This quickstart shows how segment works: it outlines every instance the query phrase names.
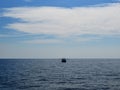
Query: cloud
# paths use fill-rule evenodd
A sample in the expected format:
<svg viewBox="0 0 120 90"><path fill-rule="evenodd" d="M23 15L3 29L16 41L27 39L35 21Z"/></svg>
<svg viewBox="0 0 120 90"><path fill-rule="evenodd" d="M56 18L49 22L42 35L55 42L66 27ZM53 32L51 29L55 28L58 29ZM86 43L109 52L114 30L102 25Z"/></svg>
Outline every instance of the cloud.
<svg viewBox="0 0 120 90"><path fill-rule="evenodd" d="M15 18L20 20L20 22L11 23L5 26L5 28L11 29L15 29L14 30L28 33L33 34L38 34L55 35L59 37L66 37L70 38L72 36L88 34L91 35L103 35L101 36L110 35L120 35L120 3L112 3L114 4L109 4L101 6L82 7L67 8L57 7L21 7L7 8L5 13L3 13L3 17L8 17ZM39 41L34 41L37 42Z"/></svg>

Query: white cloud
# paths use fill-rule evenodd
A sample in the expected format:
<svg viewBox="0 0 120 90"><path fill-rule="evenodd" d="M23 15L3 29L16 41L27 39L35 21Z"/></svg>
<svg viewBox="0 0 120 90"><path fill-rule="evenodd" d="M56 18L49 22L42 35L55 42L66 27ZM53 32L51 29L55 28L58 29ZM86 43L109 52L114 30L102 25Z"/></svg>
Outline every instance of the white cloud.
<svg viewBox="0 0 120 90"><path fill-rule="evenodd" d="M20 20L24 22L18 22L9 24L6 26L4 27L11 29L17 30L18 31L25 32L33 34L51 34L56 35L60 37L66 36L69 37L73 35L93 34L98 35L103 35L101 36L108 35L120 35L120 3L115 3L113 4L109 4L104 6L90 7L78 7L70 8L52 7L23 7L11 8L5 9L8 11L3 14L4 17L8 17L20 19Z"/></svg>

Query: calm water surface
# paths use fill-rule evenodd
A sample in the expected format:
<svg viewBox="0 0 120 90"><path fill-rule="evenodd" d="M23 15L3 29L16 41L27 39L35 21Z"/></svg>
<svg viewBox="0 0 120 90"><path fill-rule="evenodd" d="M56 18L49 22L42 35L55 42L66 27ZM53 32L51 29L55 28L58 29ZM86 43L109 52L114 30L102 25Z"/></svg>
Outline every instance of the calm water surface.
<svg viewBox="0 0 120 90"><path fill-rule="evenodd" d="M56 59L57 60L45 60L39 59L41 60L36 60L32 59L28 60L18 59L14 60L10 59L1 59L0 62L0 90L120 90L120 59L77 59L67 60L67 63L61 63L61 61Z"/></svg>

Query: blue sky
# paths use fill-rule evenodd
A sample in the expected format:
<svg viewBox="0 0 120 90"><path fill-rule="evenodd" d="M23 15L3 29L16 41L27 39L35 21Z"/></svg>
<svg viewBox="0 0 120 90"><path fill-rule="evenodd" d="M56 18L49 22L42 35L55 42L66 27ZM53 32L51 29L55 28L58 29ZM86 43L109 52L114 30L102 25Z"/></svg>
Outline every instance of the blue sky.
<svg viewBox="0 0 120 90"><path fill-rule="evenodd" d="M0 3L0 58L59 58L63 57L72 58L120 58L120 5L120 1L118 0L15 0L11 2L11 0L1 0Z"/></svg>

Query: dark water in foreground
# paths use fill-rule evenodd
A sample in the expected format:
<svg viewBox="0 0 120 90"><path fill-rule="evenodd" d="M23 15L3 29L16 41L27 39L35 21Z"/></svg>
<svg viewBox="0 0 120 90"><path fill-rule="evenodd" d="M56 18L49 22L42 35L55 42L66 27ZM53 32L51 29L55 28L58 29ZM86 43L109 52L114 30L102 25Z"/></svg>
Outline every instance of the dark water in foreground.
<svg viewBox="0 0 120 90"><path fill-rule="evenodd" d="M0 63L0 90L120 90L120 59L91 59L67 60L67 63L61 63L61 61L59 60L11 60L2 60L1 58Z"/></svg>

